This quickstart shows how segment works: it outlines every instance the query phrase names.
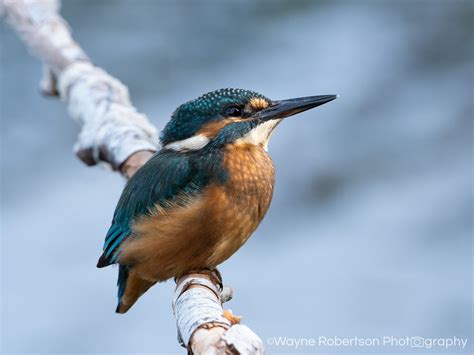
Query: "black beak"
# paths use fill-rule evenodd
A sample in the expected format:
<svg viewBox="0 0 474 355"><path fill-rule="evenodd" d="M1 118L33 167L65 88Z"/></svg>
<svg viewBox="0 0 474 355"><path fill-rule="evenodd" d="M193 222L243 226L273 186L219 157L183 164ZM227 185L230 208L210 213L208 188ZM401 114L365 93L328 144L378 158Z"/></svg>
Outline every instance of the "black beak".
<svg viewBox="0 0 474 355"><path fill-rule="evenodd" d="M337 95L321 95L319 96L313 96L298 98L277 101L273 101L271 105L265 109L255 114L254 118L264 121L275 119L280 119L291 116L322 105L331 101L337 98Z"/></svg>

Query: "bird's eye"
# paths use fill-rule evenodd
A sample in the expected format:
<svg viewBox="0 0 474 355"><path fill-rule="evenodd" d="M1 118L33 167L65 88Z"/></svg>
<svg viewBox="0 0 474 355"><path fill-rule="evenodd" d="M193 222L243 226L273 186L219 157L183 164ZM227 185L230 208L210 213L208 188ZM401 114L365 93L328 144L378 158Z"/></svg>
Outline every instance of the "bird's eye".
<svg viewBox="0 0 474 355"><path fill-rule="evenodd" d="M229 106L224 109L224 116L236 117L240 117L242 114L241 108L237 106Z"/></svg>

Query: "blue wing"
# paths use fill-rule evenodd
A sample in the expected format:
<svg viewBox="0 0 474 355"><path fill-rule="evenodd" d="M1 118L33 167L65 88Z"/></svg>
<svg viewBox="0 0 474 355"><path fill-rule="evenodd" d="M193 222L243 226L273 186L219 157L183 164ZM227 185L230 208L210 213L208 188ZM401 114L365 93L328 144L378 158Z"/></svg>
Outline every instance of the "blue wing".
<svg viewBox="0 0 474 355"><path fill-rule="evenodd" d="M106 236L102 254L96 267L104 267L116 263L121 244L132 234L131 225L136 218L146 214L157 205L165 206L183 192L190 194L198 194L206 182L207 178L202 176L196 168L192 166L189 155L167 150L162 150L153 156L147 163L142 166L128 182L123 191L116 208L111 226Z"/></svg>

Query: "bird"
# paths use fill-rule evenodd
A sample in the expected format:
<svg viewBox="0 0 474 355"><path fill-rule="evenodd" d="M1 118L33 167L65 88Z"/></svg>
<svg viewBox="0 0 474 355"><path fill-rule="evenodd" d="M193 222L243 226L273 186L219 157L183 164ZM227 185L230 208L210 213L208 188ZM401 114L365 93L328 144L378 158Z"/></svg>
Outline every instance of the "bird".
<svg viewBox="0 0 474 355"><path fill-rule="evenodd" d="M156 283L183 276L190 272L205 269L214 269L237 251L248 239L256 229L268 210L274 190L274 165L267 151L270 138L275 129L283 119L332 101L338 95L323 95L302 97L284 100L272 100L254 91L228 88L212 91L183 104L176 109L160 134L161 148L127 182L116 207L110 227L106 235L102 253L97 264L100 268L118 263L118 296L117 313L126 313L141 296Z"/></svg>

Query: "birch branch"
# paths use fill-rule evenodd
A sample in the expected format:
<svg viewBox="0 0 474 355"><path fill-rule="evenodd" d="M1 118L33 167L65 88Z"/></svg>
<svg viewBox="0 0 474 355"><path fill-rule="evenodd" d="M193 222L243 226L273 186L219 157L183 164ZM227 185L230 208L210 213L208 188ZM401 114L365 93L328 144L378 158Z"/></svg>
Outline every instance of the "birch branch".
<svg viewBox="0 0 474 355"><path fill-rule="evenodd" d="M101 69L93 65L82 49L72 38L68 25L59 13L59 0L0 0L0 11L31 52L39 58L43 65L43 77L39 86L44 95L59 96L66 105L70 115L79 123L81 130L74 148L76 155L87 165L105 164L129 177L158 149L157 131L144 115L138 112L130 101L127 87ZM178 280L173 300L173 310L176 317L179 342L193 354L260 354L264 353L262 341L247 327L239 324L240 318L222 309L222 303L231 298L231 289L222 287L221 277L217 270L202 270L185 276Z"/></svg>
<svg viewBox="0 0 474 355"><path fill-rule="evenodd" d="M118 170L134 153L142 151L156 152L158 139L156 130L144 115L139 113L130 102L128 90L122 83L94 65L76 42L72 39L70 31L65 21L59 14L59 2L55 0L2 0L1 4L7 20L25 43L28 49L42 61L44 67L41 85L42 92L51 95L58 95L66 103L69 113L81 125L81 131L73 150L81 160L88 165L104 163ZM148 157L152 154L140 154L140 158Z"/></svg>
<svg viewBox="0 0 474 355"><path fill-rule="evenodd" d="M263 344L259 337L247 327L239 324L241 317L234 316L231 311L222 309L222 304L232 298L232 290L228 287L223 287L220 273L216 270L209 271L203 270L198 273L189 274L177 280L177 284L173 301L173 310L176 318L178 330L178 339L183 346L187 346L190 353L195 354L264 354Z"/></svg>

